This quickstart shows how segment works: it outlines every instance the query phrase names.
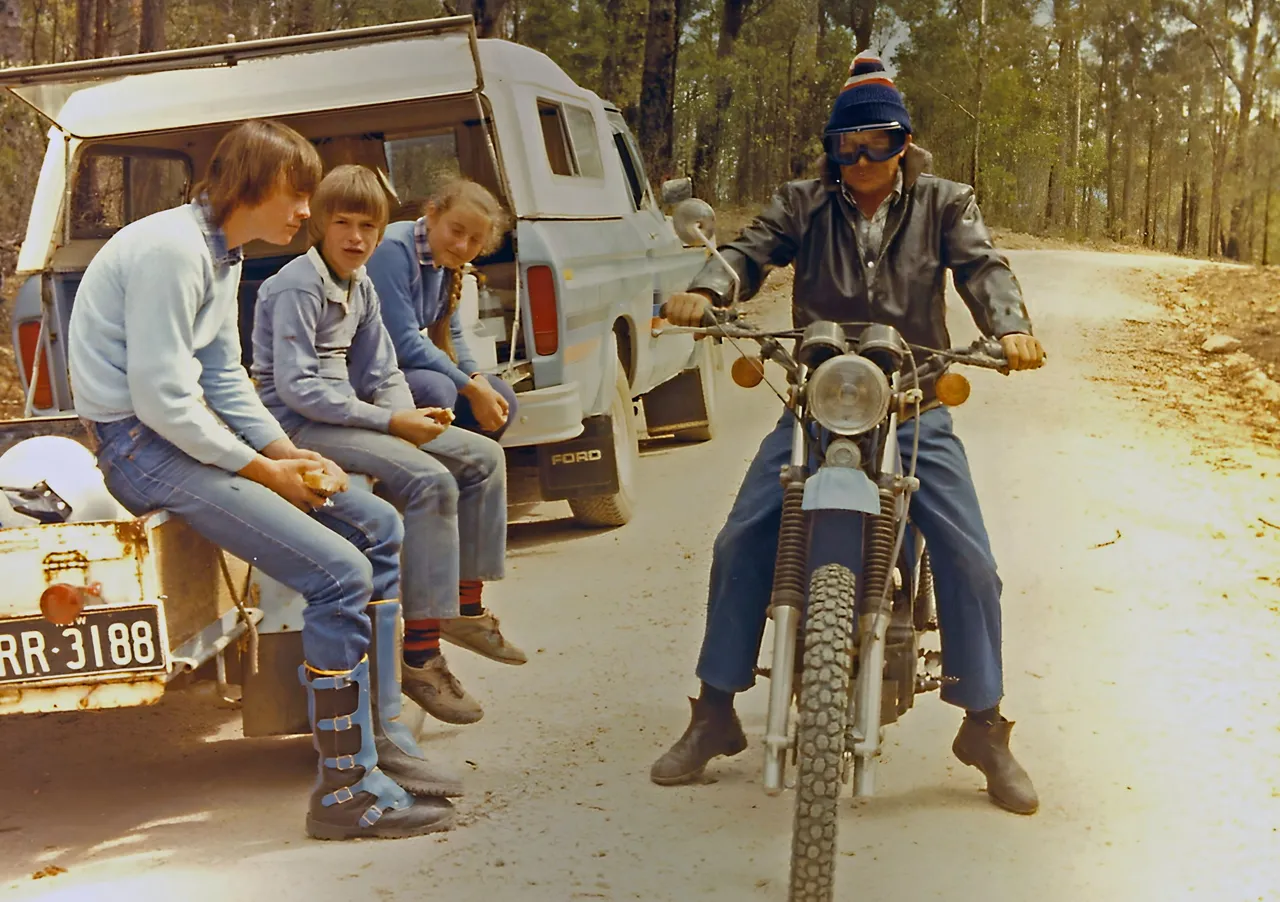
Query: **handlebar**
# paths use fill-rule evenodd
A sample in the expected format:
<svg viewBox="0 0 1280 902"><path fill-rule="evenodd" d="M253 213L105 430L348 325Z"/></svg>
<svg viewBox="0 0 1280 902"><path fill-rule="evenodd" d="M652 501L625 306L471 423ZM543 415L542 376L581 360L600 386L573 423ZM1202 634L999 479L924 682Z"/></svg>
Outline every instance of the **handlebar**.
<svg viewBox="0 0 1280 902"><path fill-rule="evenodd" d="M766 355L775 358L779 347L775 342L780 339L799 339L803 333L802 329L761 330L739 319L739 314L727 308L708 306L699 325L692 327L668 327L660 331L681 332L733 339L753 340L766 347ZM1008 373L1008 362L1001 342L996 338L982 337L967 345L941 350L919 345L908 344L914 354L924 353L924 359L917 358L916 372L921 379L953 362ZM873 324L865 322L838 323L850 334ZM660 308L659 315L665 317L666 303Z"/></svg>

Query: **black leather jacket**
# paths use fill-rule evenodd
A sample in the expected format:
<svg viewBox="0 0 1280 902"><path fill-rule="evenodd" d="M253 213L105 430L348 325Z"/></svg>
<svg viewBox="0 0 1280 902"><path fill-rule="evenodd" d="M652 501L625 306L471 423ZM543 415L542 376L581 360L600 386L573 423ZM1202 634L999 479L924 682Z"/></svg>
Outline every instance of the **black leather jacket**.
<svg viewBox="0 0 1280 902"><path fill-rule="evenodd" d="M719 249L741 278L741 301L756 294L771 267L794 264L793 323L800 329L816 319L883 322L892 325L911 343L944 350L951 345L945 321L945 272L950 268L956 288L983 334L994 338L1013 333L1032 333L1019 285L1005 256L994 248L970 186L929 175L930 153L912 144L903 158L903 191L888 213L881 252L868 285L857 247L852 220L858 214L840 187L838 170L828 164L822 178L788 182L777 191L768 207L735 239ZM688 289L708 291L717 305L727 304L732 280L714 258L695 277ZM923 385L926 403L933 407L933 385Z"/></svg>

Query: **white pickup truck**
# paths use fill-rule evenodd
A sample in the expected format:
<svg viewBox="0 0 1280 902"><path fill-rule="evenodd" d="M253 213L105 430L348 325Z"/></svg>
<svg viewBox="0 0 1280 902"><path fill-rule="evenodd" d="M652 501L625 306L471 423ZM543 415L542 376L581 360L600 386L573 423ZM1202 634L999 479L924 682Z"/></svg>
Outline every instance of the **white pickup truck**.
<svg viewBox="0 0 1280 902"><path fill-rule="evenodd" d="M468 16L1 71L0 84L50 120L49 141L18 263L12 335L27 402L27 418L0 423L0 453L26 437L56 435L85 439L73 411L65 348L66 328L83 271L107 238L130 221L188 200L194 179L224 131L245 118L268 117L286 122L315 142L327 166L360 161L385 170L401 203L393 218L414 218L441 177L460 172L490 187L513 212L515 224L499 251L475 263L481 282L468 326L519 396L519 414L503 438L512 469L535 470L542 499L565 499L583 524L615 527L629 520L637 500L638 439L644 434L707 441L714 431L714 371L720 367L720 345L678 334L654 335L658 309L704 264L706 251L684 245L654 198L635 141L617 109L576 84L542 53L506 41L478 40ZM161 514L96 522L65 522L0 530L0 561L7 583L0 595L0 714L127 706L154 702L178 673L216 664L221 679L229 659L234 677L243 651L254 652L241 680L246 735L268 735L306 730L305 700L295 674L300 655L301 598L209 545L175 518ZM243 269L240 330L247 354L257 285L304 249L301 236L295 246L249 245ZM39 602L51 587L86 606L73 622L54 623ZM662 186L667 204L688 194L687 179Z"/></svg>

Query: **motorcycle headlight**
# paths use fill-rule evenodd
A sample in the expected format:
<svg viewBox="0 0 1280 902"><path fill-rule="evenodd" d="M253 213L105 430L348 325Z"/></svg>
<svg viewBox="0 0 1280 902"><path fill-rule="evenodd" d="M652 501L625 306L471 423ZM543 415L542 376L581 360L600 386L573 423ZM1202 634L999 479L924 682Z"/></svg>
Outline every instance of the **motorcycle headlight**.
<svg viewBox="0 0 1280 902"><path fill-rule="evenodd" d="M846 353L826 361L817 368L808 381L807 392L809 408L816 420L826 429L839 435L857 435L872 429L887 415L891 398L891 388L885 375L879 367L867 358Z"/></svg>

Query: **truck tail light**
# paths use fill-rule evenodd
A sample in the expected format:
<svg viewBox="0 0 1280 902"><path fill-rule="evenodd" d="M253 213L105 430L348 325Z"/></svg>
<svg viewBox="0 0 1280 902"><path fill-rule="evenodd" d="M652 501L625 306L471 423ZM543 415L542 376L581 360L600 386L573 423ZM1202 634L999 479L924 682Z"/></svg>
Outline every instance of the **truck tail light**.
<svg viewBox="0 0 1280 902"><path fill-rule="evenodd" d="M543 265L528 267L526 279L530 306L530 318L534 341L534 348L537 355L546 356L553 355L558 351L559 343L558 313L554 274L550 266Z"/></svg>
<svg viewBox="0 0 1280 902"><path fill-rule="evenodd" d="M18 340L24 379L29 387L34 368L40 332L40 320L22 322L18 327ZM39 376L34 397L34 407L39 408L49 408L53 406L53 401L50 377L51 368L47 351L42 356Z"/></svg>

